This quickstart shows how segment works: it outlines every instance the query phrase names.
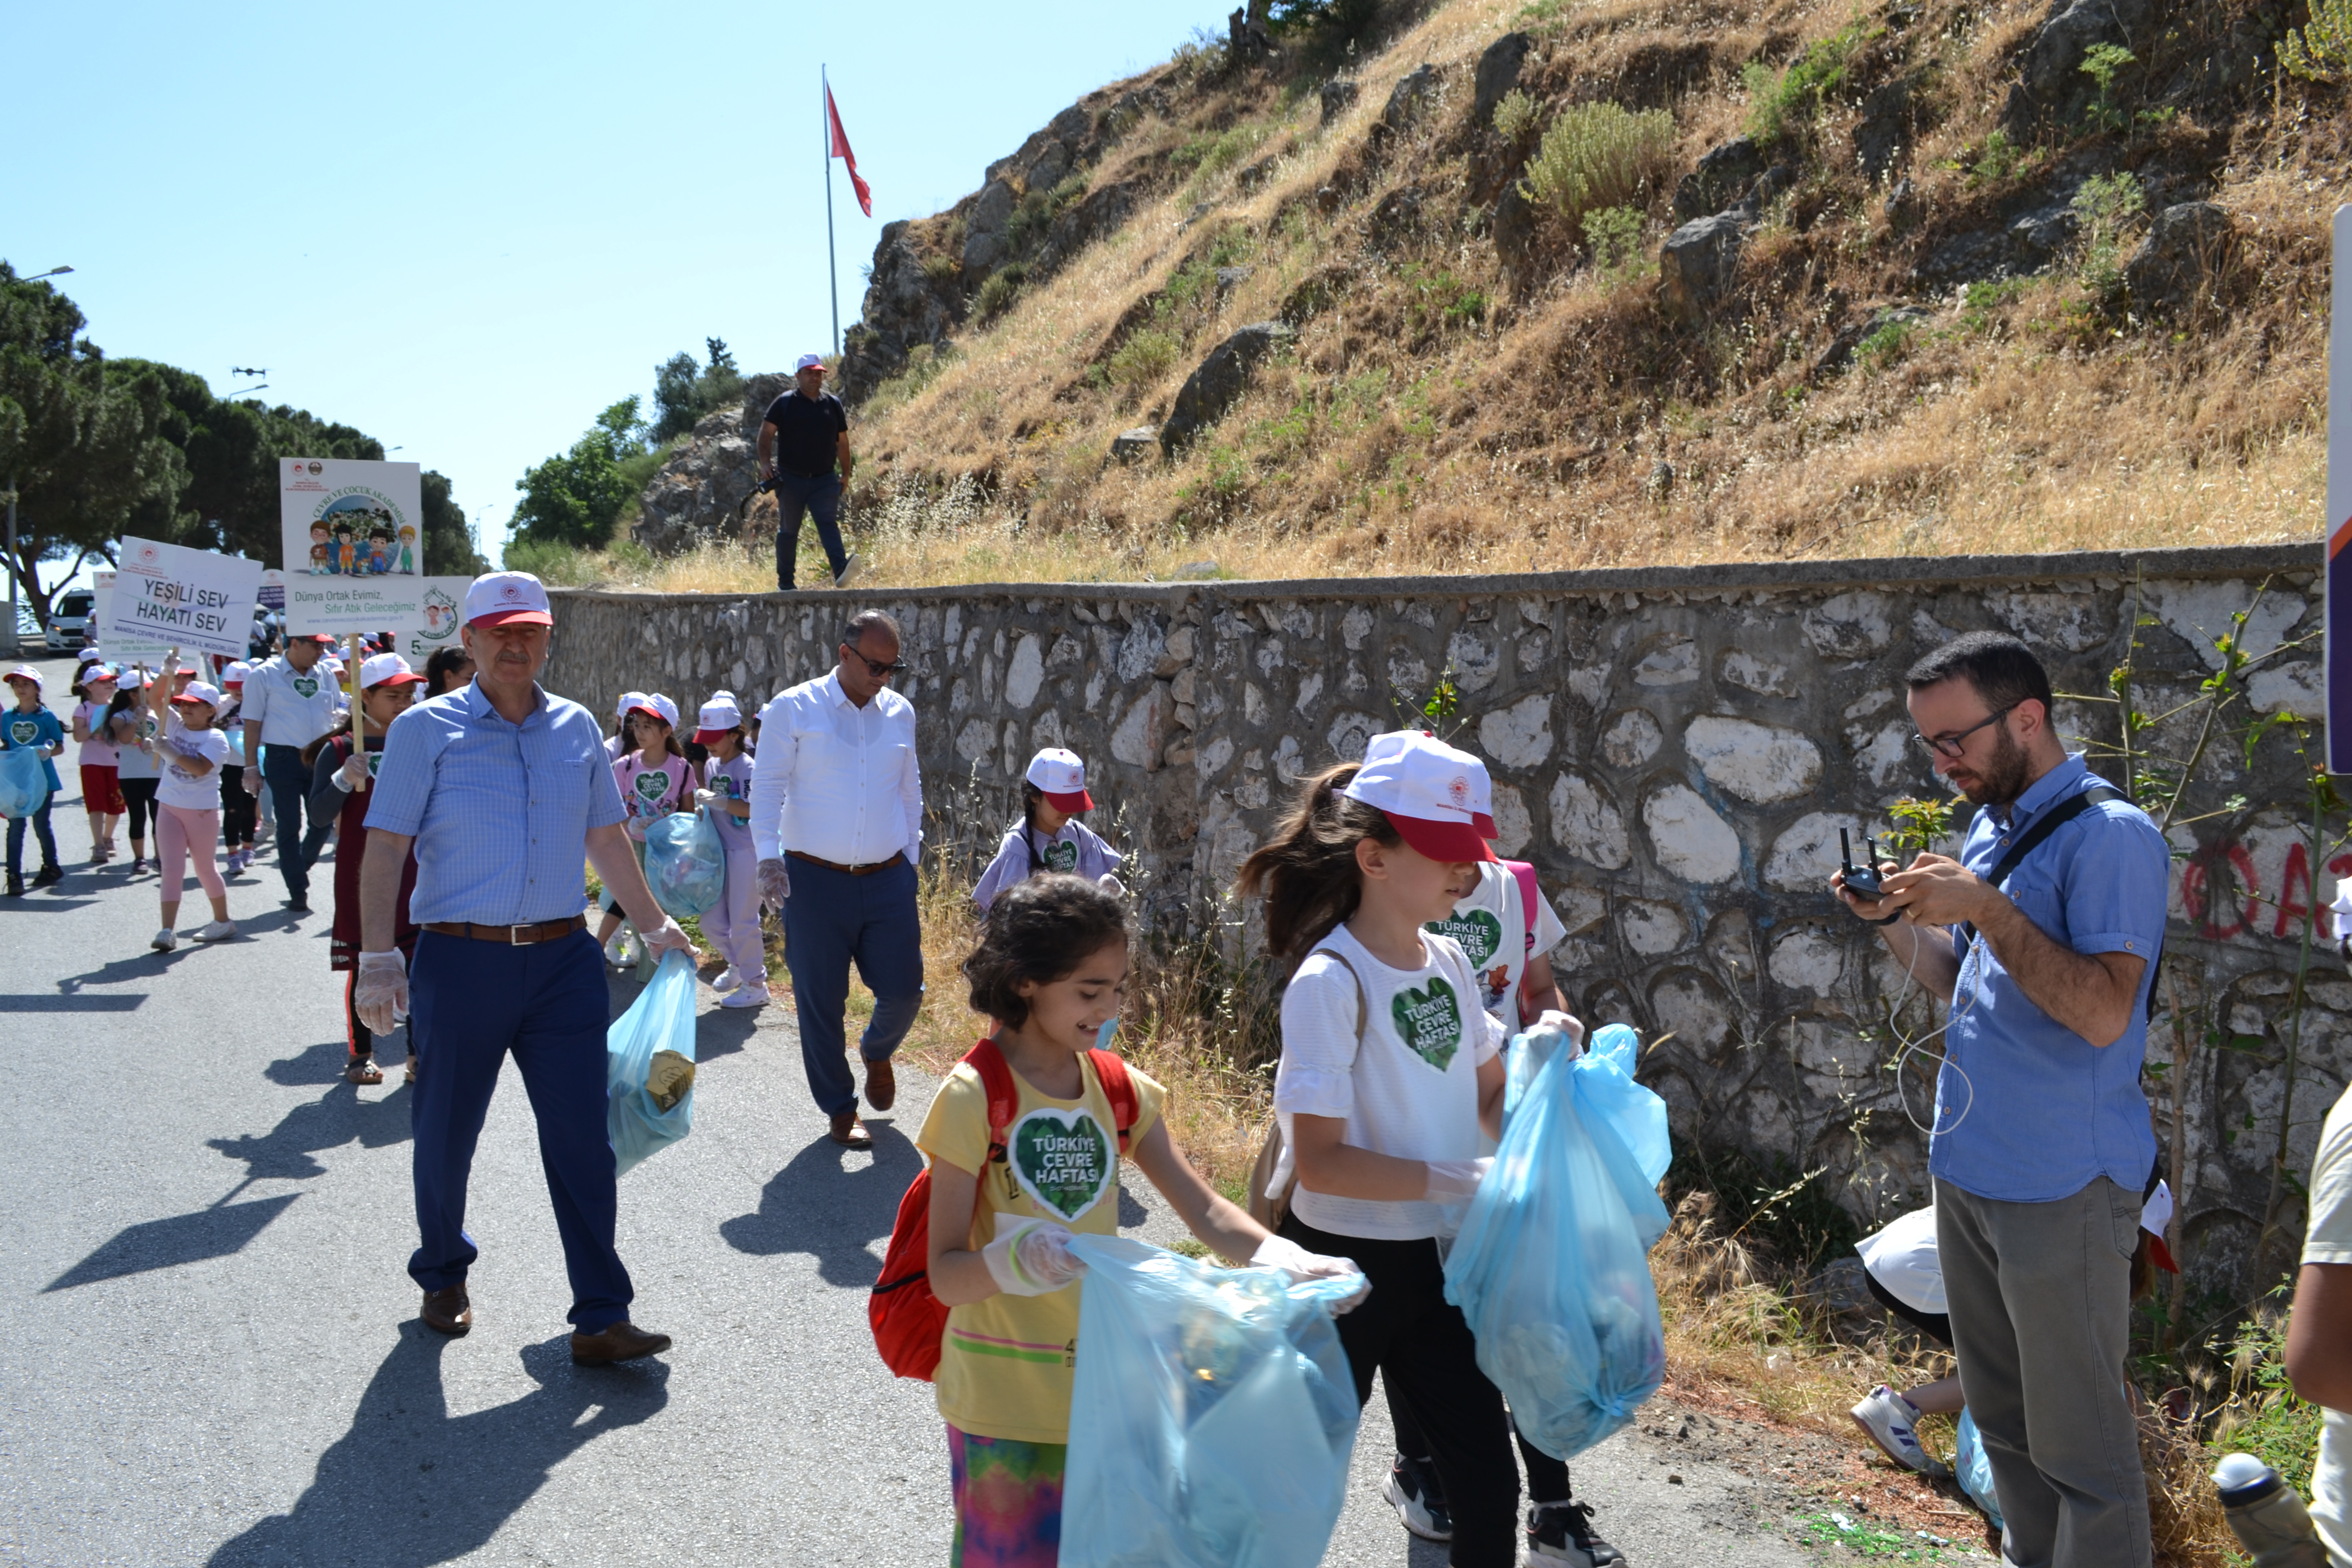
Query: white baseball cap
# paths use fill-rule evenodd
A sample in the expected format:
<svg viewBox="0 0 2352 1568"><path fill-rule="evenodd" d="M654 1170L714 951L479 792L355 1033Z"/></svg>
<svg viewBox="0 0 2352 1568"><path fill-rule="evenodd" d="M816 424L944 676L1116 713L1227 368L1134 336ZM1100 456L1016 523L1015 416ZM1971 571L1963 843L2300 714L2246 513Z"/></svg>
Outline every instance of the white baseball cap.
<svg viewBox="0 0 2352 1568"><path fill-rule="evenodd" d="M719 690L698 709L697 731L694 737L697 744L709 745L722 734L741 726L742 718L739 703L731 691Z"/></svg>
<svg viewBox="0 0 2352 1568"><path fill-rule="evenodd" d="M678 716L676 703L665 695L658 693L642 694L639 700L633 705L632 711L644 712L659 719L675 729Z"/></svg>
<svg viewBox="0 0 2352 1568"><path fill-rule="evenodd" d="M495 626L509 624L552 625L550 603L542 582L531 574L518 572L495 572L477 577L467 590L464 612L466 624L472 626Z"/></svg>
<svg viewBox="0 0 2352 1568"><path fill-rule="evenodd" d="M182 705L203 703L217 710L221 705L221 695L216 687L201 680L192 680L181 692L171 699L173 703Z"/></svg>
<svg viewBox="0 0 2352 1568"><path fill-rule="evenodd" d="M646 699L646 694L640 691L631 690L621 693L614 710L616 718L623 718L635 707L644 703Z"/></svg>
<svg viewBox="0 0 2352 1568"><path fill-rule="evenodd" d="M230 663L221 671L220 683L224 688L243 686L250 673L251 666L247 660L236 660Z"/></svg>
<svg viewBox="0 0 2352 1568"><path fill-rule="evenodd" d="M94 665L83 667L79 673L79 680L85 686L107 682L121 684L119 672L111 666L101 661Z"/></svg>
<svg viewBox="0 0 2352 1568"><path fill-rule="evenodd" d="M1341 794L1382 811L1407 844L1429 858L1450 863L1489 860L1496 858L1477 823L1476 802L1491 798L1491 785L1482 761L1420 731L1403 731L1377 734L1369 740L1363 763Z"/></svg>
<svg viewBox="0 0 2352 1568"><path fill-rule="evenodd" d="M395 652L376 654L365 659L361 666L361 683L363 689L372 689L379 686L420 683L425 679L415 672L403 656Z"/></svg>
<svg viewBox="0 0 2352 1568"><path fill-rule="evenodd" d="M798 358L795 366L795 374L811 369L824 370L823 356L816 353L804 353Z"/></svg>
<svg viewBox="0 0 2352 1568"><path fill-rule="evenodd" d="M22 679L29 680L45 691L45 682L37 670L28 664L20 664L7 671L5 677L0 678L8 680Z"/></svg>
<svg viewBox="0 0 2352 1568"><path fill-rule="evenodd" d="M1055 809L1068 815L1091 810L1095 805L1087 790L1083 760L1066 748L1049 747L1039 750L1029 764L1024 776L1027 782L1037 787Z"/></svg>

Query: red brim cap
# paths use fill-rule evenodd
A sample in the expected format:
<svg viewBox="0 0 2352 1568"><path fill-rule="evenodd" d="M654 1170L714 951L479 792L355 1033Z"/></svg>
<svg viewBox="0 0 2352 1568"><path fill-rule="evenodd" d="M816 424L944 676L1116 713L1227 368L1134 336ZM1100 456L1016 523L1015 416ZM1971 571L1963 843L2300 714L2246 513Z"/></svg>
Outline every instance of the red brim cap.
<svg viewBox="0 0 2352 1568"><path fill-rule="evenodd" d="M731 730L705 730L699 729L695 731L693 738L695 743L706 746L712 744L721 737L735 732ZM635 711L645 711L643 709Z"/></svg>
<svg viewBox="0 0 2352 1568"><path fill-rule="evenodd" d="M363 685L362 690L373 690L381 688L422 683L425 679L423 675L412 671L394 675L385 679Z"/></svg>
<svg viewBox="0 0 2352 1568"><path fill-rule="evenodd" d="M1388 817L1409 846L1431 859L1445 863L1478 862L1496 859L1490 846L1471 823L1440 822L1387 813Z"/></svg>
<svg viewBox="0 0 2352 1568"><path fill-rule="evenodd" d="M1042 792L1045 800L1057 811L1067 815L1091 811L1095 804L1087 792L1082 791L1074 793Z"/></svg>
<svg viewBox="0 0 2352 1568"><path fill-rule="evenodd" d="M633 706L628 711L629 717L643 716L666 724L671 722L656 710L646 706Z"/></svg>
<svg viewBox="0 0 2352 1568"><path fill-rule="evenodd" d="M552 626L551 614L532 608L488 613L473 618L468 624L477 626L491 626L512 624Z"/></svg>
<svg viewBox="0 0 2352 1568"><path fill-rule="evenodd" d="M1499 837L1499 830L1493 816L1480 813L1473 816L1473 828L1482 838L1490 839Z"/></svg>
<svg viewBox="0 0 2352 1568"><path fill-rule="evenodd" d="M181 694L171 697L170 701L176 705L197 705L213 706L212 702L205 699Z"/></svg>

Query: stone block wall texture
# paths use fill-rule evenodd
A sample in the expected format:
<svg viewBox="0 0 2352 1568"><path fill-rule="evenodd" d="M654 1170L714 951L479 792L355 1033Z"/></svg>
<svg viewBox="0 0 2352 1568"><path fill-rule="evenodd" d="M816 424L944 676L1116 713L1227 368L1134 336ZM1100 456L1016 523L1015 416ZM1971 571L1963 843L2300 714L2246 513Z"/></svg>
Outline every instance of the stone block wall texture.
<svg viewBox="0 0 2352 1568"><path fill-rule="evenodd" d="M1139 858L1148 920L1196 930L1307 773L1360 755L1366 737L1414 716L1444 670L1462 694L1449 736L1489 762L1504 855L1532 861L1570 934L1551 957L1570 1001L1590 1022L1631 1021L1651 1040L1640 1076L1669 1100L1677 1138L1814 1171L1865 1225L1922 1201L1931 1068L1916 1061L1898 1082L1886 1014L1907 981L1827 891L1840 830L1884 833L1897 796L1944 796L1910 732L1901 677L1913 659L1958 631L2006 628L2038 647L2061 692L2104 696L2110 672L2131 657L2142 710L2158 715L2193 702L2234 611L2254 606L2245 635L2254 654L2308 637L2247 683L2251 710L2320 714L2316 545L2116 554L1839 562L1411 580L985 586L747 597L561 592L550 686L606 714L625 688L665 689L686 710L722 686L751 705L830 668L845 616L876 603L903 624L930 821L928 854L983 860L1017 812L1019 774L1036 746L1067 744L1087 759L1100 829ZM2186 1242L2207 1289L2241 1278L2264 1202L2286 1087L2282 1038L2304 907L2352 870L2352 856L2314 868L2297 838L2306 795L2292 741L2273 733L2247 769L2234 737L2208 747L2177 843L2166 987L2261 1048L2195 1051L2185 1077ZM2352 983L2323 954L2303 1024L2288 1169L2306 1172L2320 1120L2352 1072ZM2110 702L2062 698L2062 731L2111 742L2118 711ZM2188 753L2199 713L2162 721L2142 744ZM2171 1137L2171 1086L2151 1072L2160 1142ZM2150 1059L2168 1063L2173 1031L2160 1019Z"/></svg>

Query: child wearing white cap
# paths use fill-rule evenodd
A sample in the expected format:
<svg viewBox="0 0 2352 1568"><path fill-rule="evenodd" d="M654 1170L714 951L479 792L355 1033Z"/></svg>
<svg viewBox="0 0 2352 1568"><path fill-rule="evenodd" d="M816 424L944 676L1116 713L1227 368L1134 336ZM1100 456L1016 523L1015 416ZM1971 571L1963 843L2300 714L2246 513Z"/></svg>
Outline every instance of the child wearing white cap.
<svg viewBox="0 0 2352 1568"><path fill-rule="evenodd" d="M616 763L621 756L633 749L631 715L635 710L647 703L647 695L642 691L632 690L622 693L616 704L614 734L604 742L608 759Z"/></svg>
<svg viewBox="0 0 2352 1568"><path fill-rule="evenodd" d="M725 851L724 888L719 902L700 918L700 931L727 961L727 968L712 983L727 1008L754 1008L768 1002L755 849L749 826L751 790L756 769L739 702L731 692L720 689L699 708L694 743L707 749L704 788L696 795L698 805L709 813Z"/></svg>
<svg viewBox="0 0 2352 1568"><path fill-rule="evenodd" d="M71 732L79 746L78 760L80 786L89 824L92 865L103 865L112 857L116 829L126 809L120 786L118 751L106 724L106 715L120 685L113 669L100 662L79 667L72 690L79 700L71 716Z"/></svg>
<svg viewBox="0 0 2352 1568"><path fill-rule="evenodd" d="M1076 817L1095 806L1087 788L1084 763L1072 750L1049 746L1036 752L1024 776L1023 822L1008 829L998 852L977 882L972 896L983 915L1001 892L1030 877L1047 872L1072 874L1100 883L1117 894L1125 892L1114 874L1123 857Z"/></svg>
<svg viewBox="0 0 2352 1568"><path fill-rule="evenodd" d="M19 665L5 677L16 698L15 706L0 722L0 751L28 749L39 754L47 791L38 807L27 816L9 818L6 835L6 894L13 897L26 891L21 860L28 820L42 854L43 865L31 885L44 888L63 879L51 825L51 808L61 784L52 759L63 750L64 728L43 702L44 683L38 672L30 665Z"/></svg>
<svg viewBox="0 0 2352 1568"><path fill-rule="evenodd" d="M624 719L637 750L625 752L613 763L613 775L627 815L623 826L643 864L646 829L654 821L685 807L700 784L694 765L679 748L674 733L678 712L675 702L663 693L643 693ZM625 921L607 888L599 897L603 914L596 938L614 968L625 966L626 956L619 933Z"/></svg>
<svg viewBox="0 0 2352 1568"><path fill-rule="evenodd" d="M166 703L167 683L159 680L148 688L147 700L161 728L143 746L159 767L157 828L161 927L150 946L166 953L176 948L175 922L183 899L186 862L193 858L194 873L210 903L213 921L194 933L195 941L213 942L235 937L238 931L228 916L226 882L215 860L220 815L218 771L232 754L226 737L214 723L223 701L216 687L193 678Z"/></svg>
<svg viewBox="0 0 2352 1568"><path fill-rule="evenodd" d="M244 688L252 668L247 660L228 661L218 676L225 708L215 721L229 740L233 756L221 771L222 841L226 876L236 878L250 864L255 851L258 822L258 804L255 791L246 787L245 775L244 728L239 716Z"/></svg>
<svg viewBox="0 0 2352 1568"><path fill-rule="evenodd" d="M1457 942L1425 928L1450 916L1492 856L1479 808L1490 791L1479 760L1415 731L1373 736L1361 764L1335 767L1307 781L1287 822L1242 866L1240 890L1263 895L1269 951L1296 963L1281 1004L1282 1048L1274 1100L1285 1148L1267 1191L1288 1206L1277 1233L1311 1252L1353 1258L1373 1285L1367 1303L1338 1322L1362 1403L1377 1369L1392 1400L1410 1405L1452 1508L1451 1562L1460 1568L1505 1568L1517 1562L1517 1472L1503 1397L1477 1365L1475 1342L1460 1310L1446 1300L1439 1246L1486 1172L1480 1136L1498 1137L1505 1076L1500 1049L1511 1030L1482 1005L1482 980ZM1544 1019L1579 1040L1581 1027L1558 1013Z"/></svg>

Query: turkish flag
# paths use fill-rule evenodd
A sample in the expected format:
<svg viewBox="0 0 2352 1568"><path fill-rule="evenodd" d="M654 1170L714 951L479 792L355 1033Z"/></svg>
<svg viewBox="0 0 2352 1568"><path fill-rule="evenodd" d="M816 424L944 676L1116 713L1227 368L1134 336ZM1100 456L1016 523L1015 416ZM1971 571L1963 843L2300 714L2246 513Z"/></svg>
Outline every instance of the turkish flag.
<svg viewBox="0 0 2352 1568"><path fill-rule="evenodd" d="M858 174L854 155L843 128L837 107L827 85L824 89L830 139L829 156L841 158L845 163L862 212L870 218L872 215L870 188Z"/></svg>

